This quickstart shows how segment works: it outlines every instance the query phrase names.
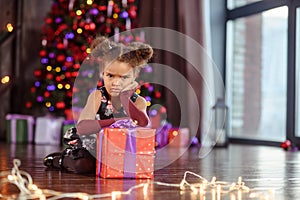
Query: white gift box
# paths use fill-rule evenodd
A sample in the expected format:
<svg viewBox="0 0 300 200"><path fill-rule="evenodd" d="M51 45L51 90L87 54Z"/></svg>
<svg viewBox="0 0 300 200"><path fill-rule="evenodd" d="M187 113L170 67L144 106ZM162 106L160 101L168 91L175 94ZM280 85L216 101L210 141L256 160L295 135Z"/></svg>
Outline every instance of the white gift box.
<svg viewBox="0 0 300 200"><path fill-rule="evenodd" d="M49 116L46 116L42 117L38 117L36 120L35 139L35 144L42 144L59 145L61 144L62 134L62 126L65 119L62 117L55 117Z"/></svg>

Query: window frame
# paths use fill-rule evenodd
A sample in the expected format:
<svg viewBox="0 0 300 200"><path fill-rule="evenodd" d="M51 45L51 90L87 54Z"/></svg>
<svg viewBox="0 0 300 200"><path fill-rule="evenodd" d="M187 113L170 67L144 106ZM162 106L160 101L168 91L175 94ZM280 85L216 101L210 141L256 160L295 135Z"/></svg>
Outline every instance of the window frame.
<svg viewBox="0 0 300 200"><path fill-rule="evenodd" d="M296 145L300 145L300 135L298 138L295 133L296 127L296 56L295 58L296 52L296 8L300 8L300 2L292 0L265 0L252 3L242 6L231 9L227 9L227 4L228 0L226 0L225 5L226 9L225 32L225 38L227 38L227 28L228 21L234 20L240 18L246 17L251 15L258 14L271 9L283 6L287 6L289 14L288 17L287 50L287 94L286 117L286 138ZM278 142L270 141L265 141L252 139L234 138L229 138L229 142L234 142L255 144L274 145L278 145ZM226 80L227 74L227 56L228 52L225 50L224 53L224 58L225 68L224 72L225 84L228 84ZM228 49L227 45L228 43L227 39L225 39L225 49ZM229 123L227 127L231 128ZM300 118L300 112L299 115Z"/></svg>

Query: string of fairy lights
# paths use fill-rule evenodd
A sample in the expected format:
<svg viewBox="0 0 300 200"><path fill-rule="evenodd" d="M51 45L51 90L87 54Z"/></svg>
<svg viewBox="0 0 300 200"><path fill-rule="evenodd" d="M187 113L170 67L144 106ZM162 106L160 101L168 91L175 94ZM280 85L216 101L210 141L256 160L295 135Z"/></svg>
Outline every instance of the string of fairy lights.
<svg viewBox="0 0 300 200"><path fill-rule="evenodd" d="M13 27L12 23L9 22L5 25L5 29L4 34L3 32L0 36L1 40L3 38L5 38L5 36L12 33L14 29L14 25ZM1 84L4 85L9 83L11 78L10 77L9 75L4 75L0 78L1 80Z"/></svg>
<svg viewBox="0 0 300 200"><path fill-rule="evenodd" d="M21 161L17 159L13 159L13 167L11 171L6 171L0 172L0 189L5 184L13 184L20 190L19 194L8 194L10 195L0 194L0 198L9 199L43 199L54 200L66 198L75 198L84 200L105 198L118 199L127 195L131 195L135 191L140 191L146 198L149 192L149 188L155 185L161 187L168 187L178 189L179 192L188 192L193 195L198 199L203 199L221 200L225 198L227 199L234 200L253 199L268 200L274 199L274 189L252 189L245 184L242 180L242 177L238 177L237 182L232 182L218 181L214 176L210 181L195 173L188 171L185 172L181 182L176 184L154 181L149 181L146 183L139 184L132 187L125 191L113 191L109 193L95 194L82 193L82 192L67 193L46 189L42 189L33 183L33 180L29 173L26 172L19 169ZM188 182L188 177L196 178L200 180L195 183Z"/></svg>

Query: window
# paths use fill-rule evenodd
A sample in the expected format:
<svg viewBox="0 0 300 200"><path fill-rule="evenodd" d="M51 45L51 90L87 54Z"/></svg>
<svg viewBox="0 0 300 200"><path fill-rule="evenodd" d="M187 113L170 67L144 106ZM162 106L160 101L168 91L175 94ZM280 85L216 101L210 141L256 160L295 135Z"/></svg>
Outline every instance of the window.
<svg viewBox="0 0 300 200"><path fill-rule="evenodd" d="M300 2L291 0L280 0L276 1L264 0L227 0L228 13L226 23L226 79L227 101L229 108L228 130L230 138L246 140L269 142L281 142L288 138L300 145Z"/></svg>
<svg viewBox="0 0 300 200"><path fill-rule="evenodd" d="M287 53L287 7L285 6L246 17L237 19L229 22L228 29L231 28L227 37L233 37L229 48L232 51L231 56L232 63L227 66L231 66L231 77L227 77L231 85L231 103L232 107L231 114L231 133L233 137L281 141L285 138L286 104L286 91Z"/></svg>

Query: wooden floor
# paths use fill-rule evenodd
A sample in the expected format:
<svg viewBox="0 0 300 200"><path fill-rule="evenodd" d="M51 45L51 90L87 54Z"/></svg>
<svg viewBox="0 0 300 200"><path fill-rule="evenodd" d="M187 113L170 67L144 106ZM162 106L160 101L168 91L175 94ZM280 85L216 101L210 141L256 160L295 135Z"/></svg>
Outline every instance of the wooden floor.
<svg viewBox="0 0 300 200"><path fill-rule="evenodd" d="M60 150L60 147L39 145L12 145L4 143L0 143L0 171L12 170L12 162L15 157L21 160L20 170L28 172L32 177L35 184L41 189L48 189L66 193L75 192L83 192L91 195L96 194L96 195L108 193L109 194L114 191L125 191L132 187L141 183L150 183L145 194L143 188L138 188L127 195L115 196L116 193L105 199L161 199L165 200L170 199L228 199L232 200L253 199L267 199L290 200L299 199L300 193L300 152L287 152L279 147L256 146L232 144L227 148L215 148L205 157L200 160L198 154L199 148L191 148L187 151L177 160L170 165L162 169L155 171L155 178L151 180L125 179L106 179L96 178L94 174L86 175L81 175L46 169L42 163L42 158L50 152ZM238 177L242 177L242 181L251 189L259 189L265 195L255 198L250 198L249 193L235 194L222 194L222 197L215 196L207 192L205 197L190 190L182 190L178 187L174 187L155 184L159 182L179 184L182 180L183 176L186 171L191 171L211 181L214 175L218 181L238 182ZM11 194L17 191L12 185L6 184L2 184L1 189L1 194ZM197 177L190 175L188 181L195 183L200 182ZM269 194L268 198L265 194Z"/></svg>

